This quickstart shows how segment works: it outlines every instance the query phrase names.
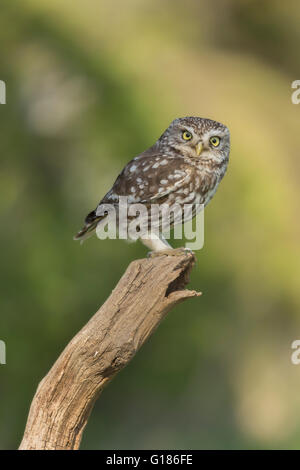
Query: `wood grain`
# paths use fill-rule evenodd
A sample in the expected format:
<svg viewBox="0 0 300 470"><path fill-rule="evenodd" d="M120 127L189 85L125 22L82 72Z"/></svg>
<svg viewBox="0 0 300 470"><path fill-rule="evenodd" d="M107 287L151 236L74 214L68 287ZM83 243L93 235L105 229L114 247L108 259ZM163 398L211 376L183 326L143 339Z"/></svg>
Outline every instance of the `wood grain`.
<svg viewBox="0 0 300 470"><path fill-rule="evenodd" d="M69 343L46 376L40 383L32 402L23 439L19 449L38 450L78 449L83 432L94 404L103 389L111 380L132 358L173 306L186 299L201 295L197 292L183 289L189 281L189 275L195 261L194 255L189 253L178 256L162 256L155 258L137 260L131 263L110 296L97 312Z"/></svg>

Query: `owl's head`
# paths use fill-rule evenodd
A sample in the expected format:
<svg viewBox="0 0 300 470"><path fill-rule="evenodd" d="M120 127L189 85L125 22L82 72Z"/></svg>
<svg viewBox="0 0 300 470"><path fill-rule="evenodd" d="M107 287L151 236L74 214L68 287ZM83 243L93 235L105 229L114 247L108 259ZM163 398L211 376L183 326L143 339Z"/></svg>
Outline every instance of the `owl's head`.
<svg viewBox="0 0 300 470"><path fill-rule="evenodd" d="M210 119L195 117L176 118L161 136L158 142L165 152L175 151L186 157L192 158L196 158L200 161L207 162L221 163L228 160L230 148L230 134L228 129L225 125Z"/></svg>

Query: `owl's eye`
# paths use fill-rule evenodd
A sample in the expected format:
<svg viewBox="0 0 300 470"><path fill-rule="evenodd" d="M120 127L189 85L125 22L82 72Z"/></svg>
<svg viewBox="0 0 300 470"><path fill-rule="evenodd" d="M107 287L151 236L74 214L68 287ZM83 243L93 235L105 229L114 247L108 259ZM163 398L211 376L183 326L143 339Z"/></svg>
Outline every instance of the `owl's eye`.
<svg viewBox="0 0 300 470"><path fill-rule="evenodd" d="M192 139L192 135L191 132L187 131L184 131L182 134L182 138L187 141Z"/></svg>
<svg viewBox="0 0 300 470"><path fill-rule="evenodd" d="M220 143L220 138L218 136L214 136L210 138L210 142L214 147L218 147Z"/></svg>

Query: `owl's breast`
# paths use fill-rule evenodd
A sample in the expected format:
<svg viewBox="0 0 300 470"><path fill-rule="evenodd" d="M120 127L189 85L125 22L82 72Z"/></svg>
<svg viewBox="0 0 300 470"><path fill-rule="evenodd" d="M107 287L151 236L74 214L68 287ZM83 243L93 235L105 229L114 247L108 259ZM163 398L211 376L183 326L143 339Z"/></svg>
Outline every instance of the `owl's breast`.
<svg viewBox="0 0 300 470"><path fill-rule="evenodd" d="M197 200L201 204L207 205L214 195L217 189L219 183L221 179L219 173L208 169L196 169L193 174L191 188L194 193Z"/></svg>

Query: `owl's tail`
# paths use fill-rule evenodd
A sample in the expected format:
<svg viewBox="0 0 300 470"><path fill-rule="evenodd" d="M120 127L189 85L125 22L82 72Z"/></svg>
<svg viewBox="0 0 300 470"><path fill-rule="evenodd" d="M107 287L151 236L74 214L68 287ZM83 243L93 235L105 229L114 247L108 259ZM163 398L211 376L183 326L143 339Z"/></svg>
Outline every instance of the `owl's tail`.
<svg viewBox="0 0 300 470"><path fill-rule="evenodd" d="M89 238L93 235L98 224L105 216L98 216L96 215L96 211L95 210L91 212L90 212L86 218L85 221L85 226L72 238L75 240L79 240L82 242L81 243L85 240Z"/></svg>

